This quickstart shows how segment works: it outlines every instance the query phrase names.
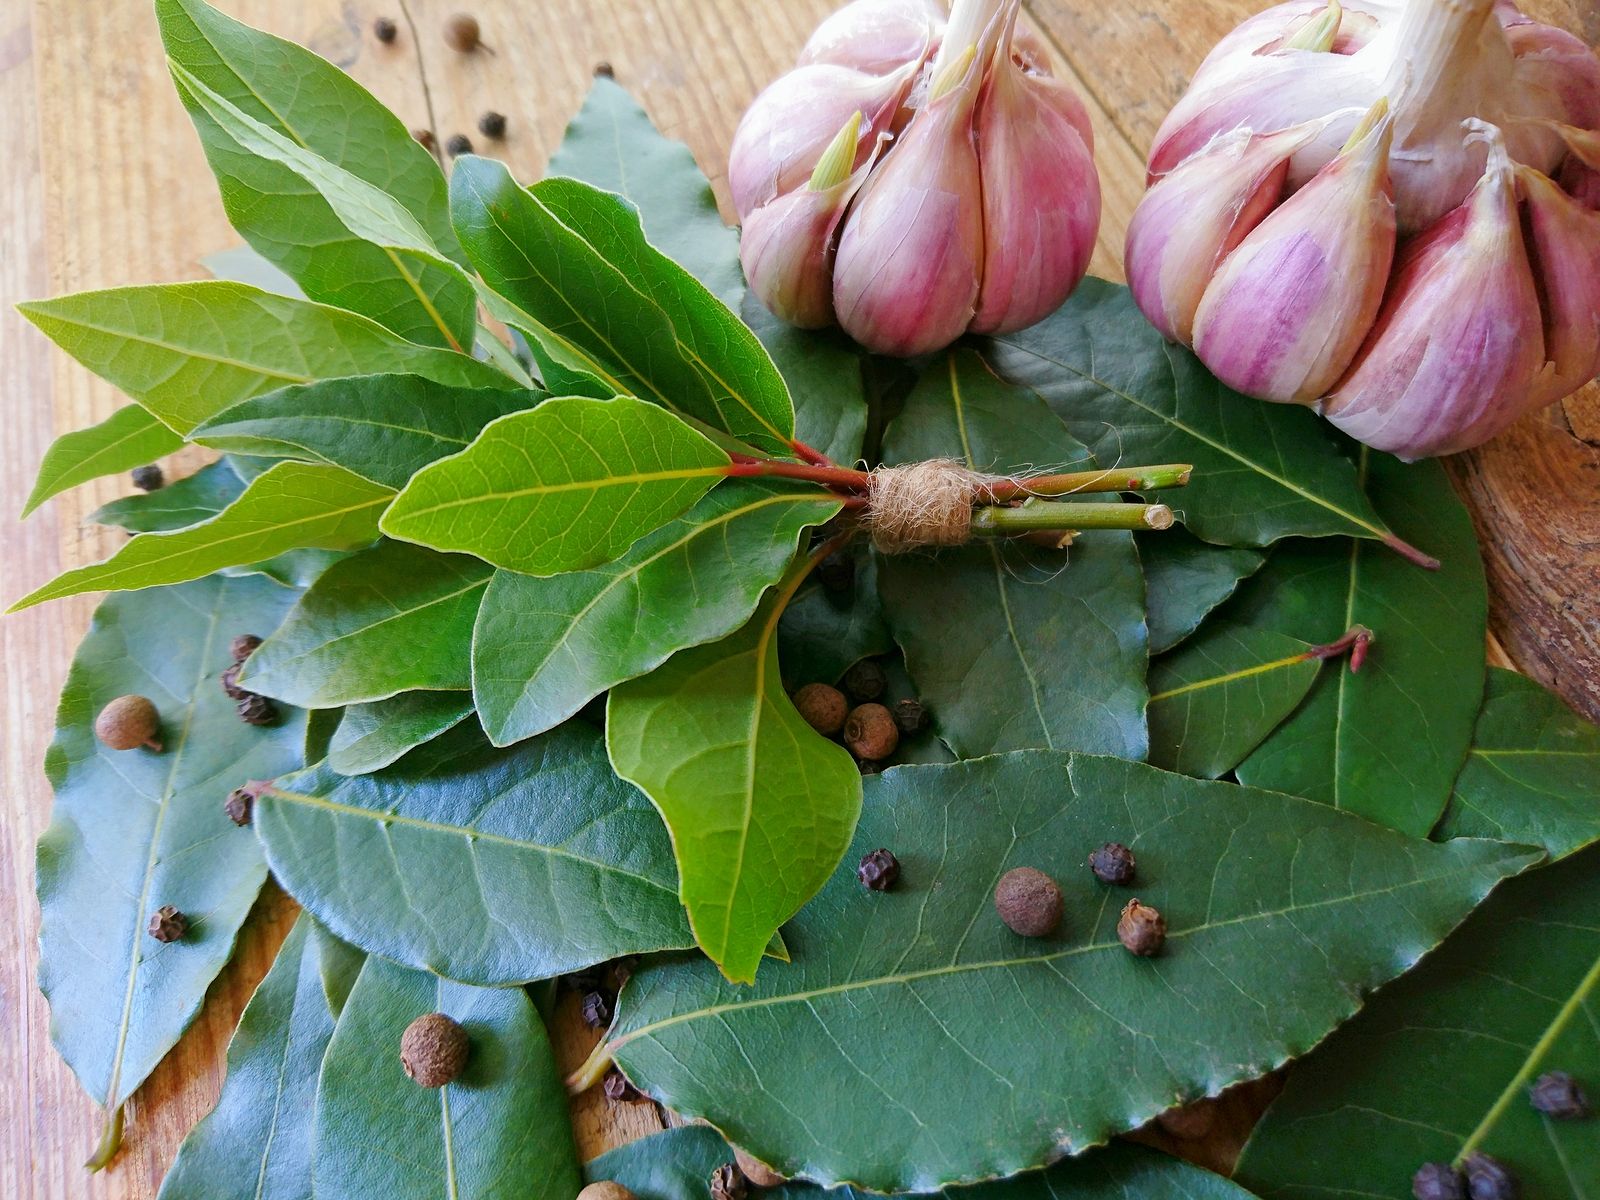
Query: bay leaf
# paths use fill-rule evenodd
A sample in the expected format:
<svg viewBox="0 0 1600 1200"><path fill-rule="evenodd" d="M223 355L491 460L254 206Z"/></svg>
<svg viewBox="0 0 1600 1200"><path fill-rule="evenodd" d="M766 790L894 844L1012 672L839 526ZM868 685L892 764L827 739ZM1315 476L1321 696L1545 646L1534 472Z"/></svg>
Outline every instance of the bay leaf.
<svg viewBox="0 0 1600 1200"><path fill-rule="evenodd" d="M334 564L313 583L278 630L251 654L240 676L241 687L308 708L327 708L379 700L413 690L468 690L473 622L493 569L474 557L440 554L427 548L386 540Z"/></svg>
<svg viewBox="0 0 1600 1200"><path fill-rule="evenodd" d="M255 826L275 875L286 890L335 934L363 950L450 978L487 985L519 983L571 972L626 954L687 947L693 943L677 895L670 841L646 799L612 775L599 732L579 722L503 750L488 746L478 730L465 723L426 743L382 771L344 778L325 762L277 782L256 805Z"/></svg>
<svg viewBox="0 0 1600 1200"><path fill-rule="evenodd" d="M1556 860L1600 839L1600 729L1574 713L1560 697L1516 672L1495 668L1488 672L1485 700L1476 722L1472 745L1435 838L1482 837L1543 847Z"/></svg>
<svg viewBox="0 0 1600 1200"><path fill-rule="evenodd" d="M331 739L327 751L328 766L340 775L360 775L382 769L399 760L404 754L455 727L474 712L470 694L445 691L412 691L383 700L348 706Z"/></svg>
<svg viewBox="0 0 1600 1200"><path fill-rule="evenodd" d="M472 687L484 725L495 744L506 745L557 726L611 686L653 670L679 650L722 638L745 624L766 589L778 581L794 558L797 542L806 528L825 522L839 510L839 503L817 489L733 479L701 498L691 510L639 540L618 560L590 570L543 578L499 570L488 586L472 640Z"/></svg>
<svg viewBox="0 0 1600 1200"><path fill-rule="evenodd" d="M1148 746L1145 722L1147 654L1143 580L1131 533L1101 530L1080 535L1067 552L985 542L930 554L886 556L879 566L879 587L886 616L921 694L936 713L941 737L963 758L1033 746L1143 757ZM974 352L958 349L925 374L888 430L883 460L890 465L941 457L955 458L980 471L1088 465L1087 453L1036 395L998 380Z"/></svg>
<svg viewBox="0 0 1600 1200"><path fill-rule="evenodd" d="M804 573L796 570L764 599L750 622L725 639L679 652L654 672L613 688L607 703L607 743L615 772L641 789L655 805L670 831L680 879L680 894L697 943L731 981L752 981L768 940L822 886L840 860L861 810L860 773L846 750L822 737L803 720L782 688L775 632L780 614Z"/></svg>
<svg viewBox="0 0 1600 1200"><path fill-rule="evenodd" d="M753 987L731 985L703 961L668 958L641 968L624 990L607 1050L632 1081L685 1117L704 1117L756 1157L786 1174L886 1191L923 1191L1037 1168L1143 1124L1167 1108L1264 1073L1312 1047L1359 1007L1361 994L1409 968L1503 878L1531 864L1531 851L1478 840L1429 843L1298 798L1176 776L1128 760L1025 750L946 766L897 767L869 780L860 825L843 867L785 929L793 965L767 963ZM1127 843L1139 857L1139 896L1167 916L1167 948L1155 959L1130 956L1113 931L1127 893L1100 885L1083 865L1087 850L1109 839ZM995 880L1019 864L1050 871L1066 891L1066 919L1056 935L1030 941L1010 932L991 911ZM891 847L902 865L895 890L867 893L854 876L857 858L876 847Z"/></svg>
<svg viewBox="0 0 1600 1200"><path fill-rule="evenodd" d="M1296 542L1282 546L1225 610L1231 620L1318 643L1332 642L1357 623L1372 629L1375 638L1360 672L1328 671L1319 676L1302 706L1237 767L1240 782L1316 799L1423 838L1435 826L1466 756L1484 687L1487 592L1472 521L1437 461L1404 465L1388 456L1371 454L1365 471L1369 492L1396 532L1442 560L1439 572L1421 571L1397 556L1365 543Z"/></svg>
<svg viewBox="0 0 1600 1200"><path fill-rule="evenodd" d="M1589 1194L1600 1175L1600 1140L1593 1121L1552 1120L1533 1110L1526 1090L1544 1071L1565 1070L1587 1085L1591 1099L1600 1076L1600 1032L1593 1017L1600 994L1600 851L1592 849L1508 883L1417 968L1373 996L1360 1014L1290 1072L1286 1088L1257 1127L1236 1170L1241 1181L1264 1197L1321 1200L1358 1196L1410 1200L1412 1175L1424 1162L1457 1160L1475 1149L1500 1159L1510 1168L1527 1200L1567 1200Z"/></svg>
<svg viewBox="0 0 1600 1200"><path fill-rule="evenodd" d="M1178 462L1194 464L1193 480L1181 493L1161 494L1188 528L1206 542L1262 547L1286 536L1348 535L1381 540L1394 537L1363 493L1355 470L1324 422L1308 408L1249 400L1221 385L1188 350L1169 344L1139 313L1125 287L1089 277L1056 313L1030 328L991 340L986 354L1002 376L1038 391L1101 465Z"/></svg>
<svg viewBox="0 0 1600 1200"><path fill-rule="evenodd" d="M154 492L133 494L107 503L91 513L88 519L95 523L120 527L135 533L163 532L187 527L216 516L234 502L244 490L245 483L225 460L204 466L192 475L170 482Z"/></svg>
<svg viewBox="0 0 1600 1200"><path fill-rule="evenodd" d="M1197 630L1207 615L1234 594L1240 583L1260 569L1266 557L1258 551L1242 547L1219 547L1206 544L1179 527L1153 534L1135 536L1146 581L1146 604L1151 654L1168 652Z"/></svg>
<svg viewBox="0 0 1600 1200"><path fill-rule="evenodd" d="M852 665L864 658L889 654L896 649L878 594L878 558L859 545L851 545L838 551L855 565L849 589L837 595L825 588L814 571L799 589L781 617L778 631L780 660L785 678L793 687L813 682L835 684Z"/></svg>
<svg viewBox="0 0 1600 1200"><path fill-rule="evenodd" d="M799 330L769 312L755 297L747 295L740 309L742 320L755 332L785 380L794 405L796 439L844 465L863 460L868 412L861 350L839 330Z"/></svg>
<svg viewBox="0 0 1600 1200"><path fill-rule="evenodd" d="M319 975L329 1011L336 1022L342 1012L366 959L365 954L332 934L312 918L307 917L310 936L317 954Z"/></svg>
<svg viewBox="0 0 1600 1200"><path fill-rule="evenodd" d="M285 462L264 473L249 485L227 509L200 524L166 532L138 534L104 562L69 570L13 604L10 611L81 592L137 589L195 579L225 568L254 563L294 549L346 549L374 540L378 532L378 518L395 493L336 467Z"/></svg>
<svg viewBox="0 0 1600 1200"><path fill-rule="evenodd" d="M180 448L185 440L137 404L123 406L99 424L62 434L46 449L36 480L20 515L26 517L50 498L80 484L105 475L128 471L166 456Z"/></svg>
<svg viewBox="0 0 1600 1200"><path fill-rule="evenodd" d="M571 1200L582 1181L562 1086L546 1032L528 997L517 988L478 988L442 979L369 957L344 1007L325 1057L316 1103L315 1196L329 1200L379 1196L397 1200L458 1196L487 1200ZM417 1017L437 1010L462 1024L469 1037L469 1056L459 1080L436 1089L420 1087L404 1075L398 1050L403 1031Z"/></svg>
<svg viewBox="0 0 1600 1200"><path fill-rule="evenodd" d="M318 1073L335 1024L324 989L318 943L311 935L312 920L302 914L280 948L272 966L247 1005L227 1050L226 1080L214 1109L187 1135L161 1187L157 1200L310 1200L312 1192L313 1122Z"/></svg>
<svg viewBox="0 0 1600 1200"><path fill-rule="evenodd" d="M257 840L232 825L222 809L227 792L253 778L270 778L298 767L304 735L304 713L284 708L272 727L242 724L217 679L230 662L229 640L240 632L270 633L295 600L295 592L264 580L210 577L176 586L112 596L101 603L67 677L45 766L56 797L50 823L38 846L37 875L41 915L39 984L51 1007L51 1040L87 1090L110 1110L118 1107L150 1073L197 1014L209 984L232 955L236 935L266 876ZM93 719L108 700L126 693L147 696L161 717L162 752L109 750L93 736ZM153 911L170 904L189 916L192 927L180 941L162 944L146 932Z"/></svg>
<svg viewBox="0 0 1600 1200"><path fill-rule="evenodd" d="M1150 664L1150 762L1161 768L1211 780L1229 772L1293 711L1313 684L1323 663L1308 655L1309 644L1273 631L1213 622L1179 649ZM1342 658L1328 669L1346 669Z"/></svg>
<svg viewBox="0 0 1600 1200"><path fill-rule="evenodd" d="M491 420L534 407L545 397L539 392L442 385L415 375L368 375L287 387L236 403L196 427L191 438L207 446L240 453L302 459L340 466L373 482L399 490L421 467L464 450Z"/></svg>
<svg viewBox="0 0 1600 1200"><path fill-rule="evenodd" d="M200 256L199 262L215 279L230 280L247 284L271 292L295 298L304 298L304 292L293 279L248 244L243 244Z"/></svg>
<svg viewBox="0 0 1600 1200"><path fill-rule="evenodd" d="M182 434L236 402L280 387L322 379L378 373L415 374L442 384L510 389L518 385L496 369L466 355L410 343L366 317L334 307L286 297L228 281L201 281L92 291L18 305L19 311L78 361L131 396L170 428Z"/></svg>
<svg viewBox="0 0 1600 1200"><path fill-rule="evenodd" d="M728 457L705 437L664 410L630 396L605 401L563 396L492 422L465 451L423 469L412 478L383 517L382 528L389 536L447 551L465 551L497 566L531 575L551 575L590 568L616 559L640 538L687 510L725 475Z"/></svg>

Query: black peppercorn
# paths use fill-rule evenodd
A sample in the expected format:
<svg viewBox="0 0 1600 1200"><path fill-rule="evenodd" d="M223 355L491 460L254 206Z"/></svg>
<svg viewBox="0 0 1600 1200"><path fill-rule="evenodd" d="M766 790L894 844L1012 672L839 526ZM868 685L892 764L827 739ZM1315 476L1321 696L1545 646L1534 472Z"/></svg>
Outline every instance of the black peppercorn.
<svg viewBox="0 0 1600 1200"><path fill-rule="evenodd" d="M481 44L481 28L477 19L469 14L458 13L451 16L447 21L444 28L444 39L451 48L461 53L469 53L477 49Z"/></svg>
<svg viewBox="0 0 1600 1200"><path fill-rule="evenodd" d="M230 646L230 655L235 663L242 664L262 643L262 639L258 636L251 634L240 634L231 639Z"/></svg>
<svg viewBox="0 0 1600 1200"><path fill-rule="evenodd" d="M913 698L906 698L897 702L892 711L896 722L902 734L908 736L913 736L927 729L931 723L927 710L920 700Z"/></svg>
<svg viewBox="0 0 1600 1200"><path fill-rule="evenodd" d="M152 464L134 468L130 474L131 481L136 488L148 492L160 489L164 484L164 475L161 468L157 465Z"/></svg>
<svg viewBox="0 0 1600 1200"><path fill-rule="evenodd" d="M842 682L844 690L856 705L877 700L883 693L887 684L886 674L881 666L873 659L863 659L854 664L845 674Z"/></svg>
<svg viewBox="0 0 1600 1200"><path fill-rule="evenodd" d="M868 890L885 891L893 887L898 880L900 867L896 856L886 848L879 848L870 852L862 858L858 867L858 879Z"/></svg>
<svg viewBox="0 0 1600 1200"><path fill-rule="evenodd" d="M612 1067L607 1071L602 1084L604 1095L614 1102L636 1102L645 1098L616 1067Z"/></svg>
<svg viewBox="0 0 1600 1200"><path fill-rule="evenodd" d="M400 1050L401 1065L407 1076L423 1087L434 1088L443 1086L458 1078L469 1056L470 1042L466 1029L443 1013L426 1013L412 1021L402 1035Z"/></svg>
<svg viewBox="0 0 1600 1200"><path fill-rule="evenodd" d="M507 125L507 119L505 115L497 111L491 110L486 112L479 118L478 127L481 133L492 139L498 140L505 136Z"/></svg>
<svg viewBox="0 0 1600 1200"><path fill-rule="evenodd" d="M159 712L148 698L136 695L124 695L111 700L99 711L94 723L95 736L105 745L114 750L128 750L142 746L157 752L162 751L162 743L157 736L160 731Z"/></svg>
<svg viewBox="0 0 1600 1200"><path fill-rule="evenodd" d="M1158 954L1163 947L1167 931L1165 919L1160 911L1133 898L1123 909L1117 927L1118 938L1133 955L1148 957Z"/></svg>
<svg viewBox="0 0 1600 1200"><path fill-rule="evenodd" d="M465 154L473 153L473 146L471 140L464 134L458 133L453 135L446 141L446 151L453 158Z"/></svg>
<svg viewBox="0 0 1600 1200"><path fill-rule="evenodd" d="M1126 846L1115 842L1109 842L1090 853L1088 863L1094 875L1103 882L1118 885L1130 884L1134 878L1136 865L1134 855Z"/></svg>
<svg viewBox="0 0 1600 1200"><path fill-rule="evenodd" d="M275 722L278 715L276 707L270 699L256 694L247 692L242 698L238 699L235 706L237 715L242 722L255 726L268 726Z"/></svg>
<svg viewBox="0 0 1600 1200"><path fill-rule="evenodd" d="M431 153L436 149L436 140L432 130L425 128L415 128L411 132L413 138L422 146Z"/></svg>
<svg viewBox="0 0 1600 1200"><path fill-rule="evenodd" d="M824 590L832 594L841 595L853 591L855 574L855 560L847 551L835 551L823 559L816 569L817 577Z"/></svg>
<svg viewBox="0 0 1600 1200"><path fill-rule="evenodd" d="M596 64L593 69L593 76L614 79L615 75L614 69L609 62L603 61Z"/></svg>
<svg viewBox="0 0 1600 1200"><path fill-rule="evenodd" d="M1412 1193L1416 1200L1466 1200L1465 1183L1460 1173L1450 1164L1441 1162L1426 1163L1415 1172L1412 1182Z"/></svg>
<svg viewBox="0 0 1600 1200"><path fill-rule="evenodd" d="M1060 887L1048 875L1032 867L1019 867L1006 872L997 883L993 898L994 906L1002 921L1015 932L1026 937L1043 937L1054 933L1062 920L1064 900Z"/></svg>
<svg viewBox="0 0 1600 1200"><path fill-rule="evenodd" d="M604 1029L610 1025L613 1014L613 999L606 993L599 990L593 990L584 995L581 1002L581 1014L586 1025L593 1029Z"/></svg>
<svg viewBox="0 0 1600 1200"><path fill-rule="evenodd" d="M1464 1159L1462 1166L1467 1178L1467 1189L1470 1200L1516 1200L1519 1191L1517 1181L1506 1166L1497 1159L1480 1152L1473 1152Z"/></svg>
<svg viewBox="0 0 1600 1200"><path fill-rule="evenodd" d="M177 941L184 937L188 930L189 924L187 917L174 906L168 905L158 908L151 918L147 928L150 936L163 943L169 943Z"/></svg>
<svg viewBox="0 0 1600 1200"><path fill-rule="evenodd" d="M1531 1087L1529 1095L1531 1106L1541 1114L1558 1119L1582 1119L1592 1115L1586 1093L1580 1084L1566 1071L1551 1071L1540 1076Z"/></svg>
<svg viewBox="0 0 1600 1200"><path fill-rule="evenodd" d="M710 1194L713 1200L746 1200L748 1193L748 1181L735 1163L726 1163L715 1169L710 1178Z"/></svg>
<svg viewBox="0 0 1600 1200"><path fill-rule="evenodd" d="M391 18L384 16L380 16L373 21L373 34L380 43L389 44L395 41L398 31L397 23Z"/></svg>
<svg viewBox="0 0 1600 1200"><path fill-rule="evenodd" d="M252 819L255 794L250 788L236 788L228 794L224 805L226 814L235 825L241 827L250 825Z"/></svg>

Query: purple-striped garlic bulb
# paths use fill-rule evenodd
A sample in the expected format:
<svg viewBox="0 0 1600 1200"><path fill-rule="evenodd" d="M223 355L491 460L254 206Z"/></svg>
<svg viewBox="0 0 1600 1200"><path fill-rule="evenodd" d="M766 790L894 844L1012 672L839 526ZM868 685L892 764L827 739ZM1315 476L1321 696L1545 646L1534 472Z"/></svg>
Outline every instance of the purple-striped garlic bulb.
<svg viewBox="0 0 1600 1200"><path fill-rule="evenodd" d="M752 290L774 313L802 328L837 324L873 352L910 356L936 351L967 332L1006 332L1037 322L1061 304L1086 272L1099 224L1100 193L1086 108L1072 91L1051 75L1043 48L1016 28L1021 0L957 0L948 18L934 0L855 0L818 26L794 69L761 92L739 125L730 155L729 178L742 233L741 258Z"/></svg>
<svg viewBox="0 0 1600 1200"><path fill-rule="evenodd" d="M1158 133L1149 159L1150 187L1130 223L1125 264L1136 303L1168 338L1191 346L1217 377L1248 396L1315 406L1340 428L1369 445L1412 459L1478 446L1522 415L1571 393L1600 372L1600 59L1576 37L1525 17L1509 0L1293 0L1246 20L1213 49Z"/></svg>

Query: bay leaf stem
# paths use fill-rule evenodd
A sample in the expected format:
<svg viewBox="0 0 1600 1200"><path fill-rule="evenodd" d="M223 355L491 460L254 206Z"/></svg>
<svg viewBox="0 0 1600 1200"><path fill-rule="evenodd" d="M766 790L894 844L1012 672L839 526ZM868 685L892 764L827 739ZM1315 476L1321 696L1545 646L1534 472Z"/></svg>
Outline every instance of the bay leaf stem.
<svg viewBox="0 0 1600 1200"><path fill-rule="evenodd" d="M1080 531L1096 529L1159 530L1169 528L1173 522L1172 510L1166 506L1131 503L1071 503L1044 501L1032 501L1016 507L980 507L974 511L971 528L974 536L1008 536L1042 530L1057 531Z"/></svg>

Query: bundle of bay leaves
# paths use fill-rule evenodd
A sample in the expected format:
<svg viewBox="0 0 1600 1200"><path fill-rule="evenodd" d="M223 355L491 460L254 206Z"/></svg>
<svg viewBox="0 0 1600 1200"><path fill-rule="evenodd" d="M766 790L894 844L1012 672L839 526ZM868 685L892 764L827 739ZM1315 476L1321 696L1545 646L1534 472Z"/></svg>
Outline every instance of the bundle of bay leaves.
<svg viewBox="0 0 1600 1200"><path fill-rule="evenodd" d="M1143 322L1123 288L1092 280L1042 325L903 367L866 359L840 337L788 330L745 301L736 248L702 173L613 82L598 80L544 180L525 187L494 161L462 157L449 174L365 91L321 59L190 0L156 0L170 65L238 230L281 283L210 282L114 289L25 305L30 320L133 402L50 449L32 502L196 443L223 455L193 475L95 514L134 535L108 561L71 571L20 602L108 591L70 671L47 764L56 810L39 849L41 970L56 1046L108 1115L96 1167L115 1156L126 1101L191 1023L269 873L305 910L240 1022L219 1106L186 1140L162 1197L573 1197L587 1177L619 1181L644 1200L704 1200L733 1143L793 1181L776 1191L951 1192L978 1200L1406 1196L1417 1166L1487 1152L1509 1165L1530 1200L1580 1196L1600 1178L1600 1132L1533 1112L1522 1093L1551 1069L1600 1086L1600 733L1526 678L1485 667L1486 590L1471 523L1439 468L1357 451L1301 408L1243 403ZM1193 463L1168 533L1084 532L1067 549L1005 539L893 558L833 536L844 500L804 480L727 477L730 461L901 464L944 456L984 472ZM579 1087L615 1066L646 1096L706 1126L675 1129L580 1166L544 1021L550 981L626 956L638 962ZM932 714L933 728L871 777L795 712L792 689L839 679L867 658ZM1116 1136L1293 1062L1231 1181ZM1122 895L1087 871L1086 853L1111 840L1138 856L1137 894L1169 923L1162 954L1136 959L1115 935ZM1064 920L1048 938L1018 937L991 910L996 879L1018 865L1050 873L1064 892ZM462 1074L438 1090L408 1080L398 1053L403 1030L431 1011L459 1022L471 1046ZM163 748L114 751L94 738L95 714L126 693L155 703ZM264 638L229 684L273 701L275 722L243 723L221 685L239 634ZM855 864L882 847L900 864L890 891L863 889ZM820 539L854 567L832 588L810 573ZM186 915L181 937L153 938L151 914L168 905ZM249 822L223 800L249 785Z"/></svg>

